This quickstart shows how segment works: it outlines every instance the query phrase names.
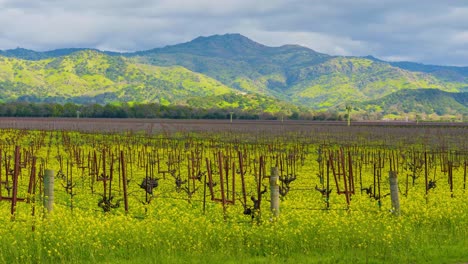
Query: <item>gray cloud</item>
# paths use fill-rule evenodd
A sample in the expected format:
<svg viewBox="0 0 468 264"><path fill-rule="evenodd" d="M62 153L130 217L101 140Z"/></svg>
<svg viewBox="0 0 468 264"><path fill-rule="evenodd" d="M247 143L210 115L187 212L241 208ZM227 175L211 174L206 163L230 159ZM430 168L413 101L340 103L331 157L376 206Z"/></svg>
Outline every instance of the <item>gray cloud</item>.
<svg viewBox="0 0 468 264"><path fill-rule="evenodd" d="M380 58L391 60L411 60L426 63L449 65L467 65L468 57L468 5L465 1L413 0L330 0L326 1L310 0L196 0L161 0L157 1L145 0L0 0L0 49L14 48L18 46L38 50L47 50L66 47L90 47L108 50L121 51L143 50L188 41L200 35L222 34L232 32L238 32L266 45L300 44L321 52L336 55L350 55L361 56L370 54Z"/></svg>

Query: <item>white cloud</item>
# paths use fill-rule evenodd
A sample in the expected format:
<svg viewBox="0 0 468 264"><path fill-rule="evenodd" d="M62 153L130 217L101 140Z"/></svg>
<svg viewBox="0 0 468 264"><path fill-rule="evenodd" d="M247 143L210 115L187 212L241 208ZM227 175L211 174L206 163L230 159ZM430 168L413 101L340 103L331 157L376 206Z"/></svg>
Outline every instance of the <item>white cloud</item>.
<svg viewBox="0 0 468 264"><path fill-rule="evenodd" d="M454 44L461 45L468 45L468 31L460 31L462 32L457 32L453 35L452 40L453 40Z"/></svg>
<svg viewBox="0 0 468 264"><path fill-rule="evenodd" d="M365 43L360 41L350 39L352 38L329 35L323 33L311 32L295 32L279 31L275 32L269 31L257 31L247 31L246 36L247 36L259 42L272 46L279 46L287 44L296 44L307 47L319 52L334 55L343 55L347 56L354 55L366 55L368 50L372 48Z"/></svg>
<svg viewBox="0 0 468 264"><path fill-rule="evenodd" d="M380 59L387 61L414 61L415 59L414 57L406 56L384 56L379 58Z"/></svg>
<svg viewBox="0 0 468 264"><path fill-rule="evenodd" d="M411 0L356 0L352 1L342 0L256 0L113 0L0 0L0 49L20 47L43 50L66 47L90 47L121 51L148 49L188 41L201 35L232 33L238 32L266 45L300 44L321 52L336 55L372 55L382 58L411 58L421 62L447 64L466 64L468 49L466 31L468 27L468 5L467 1Z"/></svg>

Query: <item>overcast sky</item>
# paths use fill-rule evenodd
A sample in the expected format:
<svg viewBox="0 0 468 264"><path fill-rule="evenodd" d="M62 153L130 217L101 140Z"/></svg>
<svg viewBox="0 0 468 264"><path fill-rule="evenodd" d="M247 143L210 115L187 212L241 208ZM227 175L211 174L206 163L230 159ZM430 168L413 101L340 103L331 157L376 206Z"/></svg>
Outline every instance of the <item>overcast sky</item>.
<svg viewBox="0 0 468 264"><path fill-rule="evenodd" d="M299 44L323 53L334 55L350 55L359 56L372 55L385 60L406 60L432 64L468 66L468 1L462 0L313 0L130 0L0 0L0 49L4 50L19 47L37 50L49 50L68 47L86 47L117 51L130 51L150 49L189 41L199 36L230 33L239 33L267 46L277 46L285 44Z"/></svg>

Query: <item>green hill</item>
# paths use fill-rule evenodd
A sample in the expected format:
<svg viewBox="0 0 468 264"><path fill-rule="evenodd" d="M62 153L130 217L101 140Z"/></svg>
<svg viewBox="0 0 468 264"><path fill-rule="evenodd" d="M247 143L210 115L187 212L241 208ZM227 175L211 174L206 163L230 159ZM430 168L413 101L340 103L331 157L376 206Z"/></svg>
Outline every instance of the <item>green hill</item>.
<svg viewBox="0 0 468 264"><path fill-rule="evenodd" d="M78 51L87 50L94 50L92 49L78 48L74 48L60 49L49 51L39 52L27 49L21 48L15 48L17 49L13 49L2 51L0 49L0 56L14 58L29 60L39 60L58 57L63 56L65 56Z"/></svg>
<svg viewBox="0 0 468 264"><path fill-rule="evenodd" d="M110 56L100 52L89 50L82 50L66 56L41 60L23 60L12 58L0 57L0 101L58 102L99 103L135 102L142 103L156 102L163 105L174 104L186 105L198 103L196 107L209 107L235 108L242 104L247 109L258 107L257 99L229 87L216 80L199 73L194 72L180 66L165 67L134 63L121 56ZM292 105L269 99L268 104L264 104L260 109L269 112L277 112L284 109L298 109ZM208 97L212 99L209 103L202 104L197 100ZM224 97L234 96L237 100L226 101Z"/></svg>
<svg viewBox="0 0 468 264"><path fill-rule="evenodd" d="M432 89L453 93L462 93L468 91L468 67L438 66L404 62L387 62L371 57L347 57L326 55L298 45L286 45L279 47L269 47L255 42L239 34L227 34L198 38L186 43L149 50L130 53L103 52L90 49L63 49L39 52L19 48L0 52L0 101L64 102L87 103L115 103L126 102L172 104L185 105L200 108L220 107L272 112L287 112L338 109L349 103L357 104L366 102L366 107L378 107L384 111L403 114L407 111L430 111L424 107L410 110L378 100L406 96L406 106L419 105L419 96L429 99L440 94L426 92ZM447 99L439 102L440 106L435 113L461 113L465 110ZM424 89L422 94L405 94L418 89Z"/></svg>
<svg viewBox="0 0 468 264"><path fill-rule="evenodd" d="M403 112L416 112L430 114L435 113L441 115L457 112L468 114L468 92L454 93L445 92L437 89L419 89L417 90L402 90L376 100L366 102L365 105L373 104L388 109L397 109Z"/></svg>
<svg viewBox="0 0 468 264"><path fill-rule="evenodd" d="M113 94L111 100L151 102L157 100L179 103L185 100L189 96L199 96L223 94L234 90L217 81L200 74L192 72L180 66L168 67L160 67L148 65L131 63L121 57L112 57L99 52L87 50L73 53L67 56L49 59L34 61L21 60L9 58L0 58L0 63L1 99L6 100L13 100L22 95L36 96L45 100L49 97L55 97L72 98L78 96L98 96L104 94Z"/></svg>
<svg viewBox="0 0 468 264"><path fill-rule="evenodd" d="M442 91L437 89L422 89L412 90L404 89L378 99L355 104L355 110L362 115L363 113L370 114L379 110L381 115L397 118L401 118L404 116L409 116L413 118L417 116L429 116L433 115L438 116L449 116L453 117L457 116L461 117L468 115L468 92L451 93Z"/></svg>
<svg viewBox="0 0 468 264"><path fill-rule="evenodd" d="M307 48L295 45L287 45L279 47L268 47L255 42L239 34L227 34L222 36L200 37L190 42L153 50L127 54L138 62L164 66L181 65L193 71L205 74L222 82L226 85L242 91L255 92L279 98L300 105L317 109L326 109L350 101L359 101L376 99L402 89L436 88L446 91L455 92L463 90L467 86L468 80L448 78L447 76L434 75L426 71L406 70L380 60L367 58L331 56L319 53ZM461 67L447 67L447 72Z"/></svg>

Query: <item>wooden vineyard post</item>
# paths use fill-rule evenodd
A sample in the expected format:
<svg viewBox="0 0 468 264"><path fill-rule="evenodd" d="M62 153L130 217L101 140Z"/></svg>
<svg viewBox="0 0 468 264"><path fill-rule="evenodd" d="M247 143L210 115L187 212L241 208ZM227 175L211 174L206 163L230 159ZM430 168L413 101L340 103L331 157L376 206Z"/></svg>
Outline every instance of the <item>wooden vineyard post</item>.
<svg viewBox="0 0 468 264"><path fill-rule="evenodd" d="M127 186L127 180L125 166L124 152L122 150L120 153L120 164L122 179L123 190L124 202L125 212L128 213L128 205Z"/></svg>
<svg viewBox="0 0 468 264"><path fill-rule="evenodd" d="M20 161L20 150L19 146L16 146L15 151L15 163L13 177L13 188L11 208L11 214L13 218L16 210L16 205L18 198L17 200L18 179L20 167L19 163Z"/></svg>
<svg viewBox="0 0 468 264"><path fill-rule="evenodd" d="M393 212L395 215L399 215L400 213L400 209L399 194L398 185L397 172L395 171L390 171L389 174L390 190L391 194L391 198L393 210Z"/></svg>
<svg viewBox="0 0 468 264"><path fill-rule="evenodd" d="M53 210L54 194L54 171L49 169L45 169L44 180L44 197L43 204L49 213Z"/></svg>
<svg viewBox="0 0 468 264"><path fill-rule="evenodd" d="M204 177L204 181L203 198L203 214L207 213L206 212L206 194L207 180L207 176L205 172ZM211 181L210 184L212 184Z"/></svg>
<svg viewBox="0 0 468 264"><path fill-rule="evenodd" d="M226 209L227 211L226 204L226 196L224 188L225 186L224 187L223 169L223 160L222 153L220 152L218 152L218 169L220 176L220 182L221 196L221 200L223 207L223 213L225 221L226 219Z"/></svg>
<svg viewBox="0 0 468 264"><path fill-rule="evenodd" d="M329 178L330 166L331 161L332 160L328 159L326 165L326 173L327 177L326 190L327 190L326 195L326 208L329 209L330 205L329 201L330 196L330 192L331 192L329 187L330 177Z"/></svg>
<svg viewBox="0 0 468 264"><path fill-rule="evenodd" d="M2 184L7 184L6 180L5 183L2 179L2 170L1 166L3 165L1 165L2 159L2 149L0 149L0 202L2 198Z"/></svg>
<svg viewBox="0 0 468 264"><path fill-rule="evenodd" d="M450 188L451 195L453 198L453 165L452 161L448 161L448 180Z"/></svg>
<svg viewBox="0 0 468 264"><path fill-rule="evenodd" d="M275 217L279 216L279 206L280 208L279 199L279 172L277 167L272 167L271 169L270 182L270 189L271 197L270 195L271 201L271 210L273 214Z"/></svg>
<svg viewBox="0 0 468 264"><path fill-rule="evenodd" d="M429 190L428 179L428 171L427 156L427 152L425 152L424 155L424 166L425 182L425 193L427 197L427 195Z"/></svg>
<svg viewBox="0 0 468 264"><path fill-rule="evenodd" d="M466 187L466 183L467 167L467 162L465 159L464 164L464 171L463 184L463 188L465 191Z"/></svg>

